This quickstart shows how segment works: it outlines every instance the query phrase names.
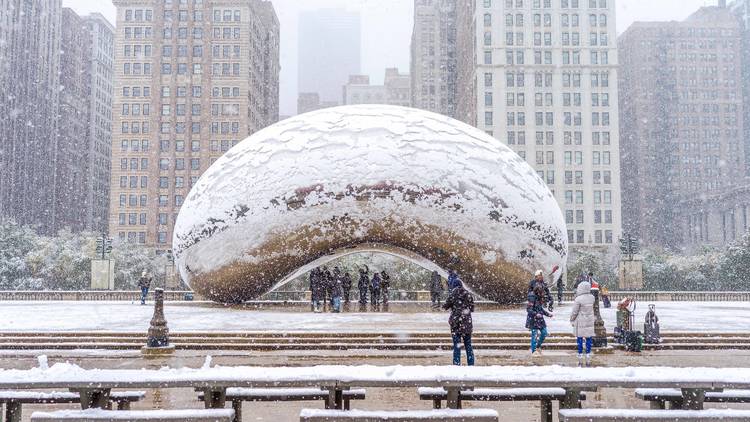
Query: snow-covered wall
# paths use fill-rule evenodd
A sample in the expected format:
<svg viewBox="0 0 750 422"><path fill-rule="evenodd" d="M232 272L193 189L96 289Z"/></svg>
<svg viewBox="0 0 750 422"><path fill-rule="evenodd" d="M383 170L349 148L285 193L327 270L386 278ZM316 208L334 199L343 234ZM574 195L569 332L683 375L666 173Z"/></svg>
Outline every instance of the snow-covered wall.
<svg viewBox="0 0 750 422"><path fill-rule="evenodd" d="M552 193L529 165L499 141L477 129L444 116L409 108L375 105L325 109L287 119L254 134L230 150L206 171L187 197L176 222L173 246L181 276L197 291L218 301L236 302L257 297L303 265L334 252L363 243L390 245L417 253L443 268L455 268L473 290L488 298L505 302L523 300L530 273L537 268L549 272L554 265L564 266L568 249L564 219Z"/></svg>

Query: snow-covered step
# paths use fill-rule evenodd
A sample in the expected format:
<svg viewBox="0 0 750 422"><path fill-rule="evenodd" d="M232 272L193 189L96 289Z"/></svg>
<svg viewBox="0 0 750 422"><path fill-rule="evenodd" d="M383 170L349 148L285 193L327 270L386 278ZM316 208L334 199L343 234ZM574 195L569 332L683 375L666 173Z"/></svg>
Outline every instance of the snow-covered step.
<svg viewBox="0 0 750 422"><path fill-rule="evenodd" d="M496 422L500 419L496 410L482 409L462 409L458 410L452 409L439 410L395 411L374 411L354 410L348 411L317 409L303 409L300 415L300 422L347 422L351 421L362 422L419 422L424 421L437 422L450 421L473 422Z"/></svg>
<svg viewBox="0 0 750 422"><path fill-rule="evenodd" d="M750 410L720 409L696 410L656 410L634 409L562 409L559 413L559 422L654 422L675 421L708 422L712 421L731 422L747 422L750 418Z"/></svg>

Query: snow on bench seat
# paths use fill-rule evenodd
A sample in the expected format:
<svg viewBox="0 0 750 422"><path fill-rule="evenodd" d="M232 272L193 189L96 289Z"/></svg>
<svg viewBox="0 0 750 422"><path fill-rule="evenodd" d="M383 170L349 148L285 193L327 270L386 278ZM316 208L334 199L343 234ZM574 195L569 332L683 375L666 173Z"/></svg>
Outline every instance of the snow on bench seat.
<svg viewBox="0 0 750 422"><path fill-rule="evenodd" d="M460 393L462 399L469 400L491 400L502 401L525 400L540 400L544 398L556 399L565 397L565 389L553 387L551 388L479 388L471 390L462 390ZM444 388L420 387L418 393L422 399L447 398L447 392Z"/></svg>
<svg viewBox="0 0 750 422"><path fill-rule="evenodd" d="M81 400L79 393L73 392L50 392L28 391L0 391L0 403L8 403L10 402L28 404L63 403L77 403ZM145 391L126 391L122 392L111 392L110 396L110 400L114 402L127 401L135 401L142 400L145 396Z"/></svg>
<svg viewBox="0 0 750 422"><path fill-rule="evenodd" d="M750 410L720 409L696 410L656 410L634 409L562 409L559 413L560 422L636 422L687 421L697 421L706 422L711 421L734 422L747 422L750 418Z"/></svg>
<svg viewBox="0 0 750 422"><path fill-rule="evenodd" d="M743 403L750 402L750 390L735 390L730 389L719 392L709 391L705 393L705 402L726 402ZM640 388L635 390L636 396L645 400L652 400L657 398L661 398L669 400L673 398L678 399L682 399L682 391L679 389L673 389L669 388L657 389Z"/></svg>
<svg viewBox="0 0 750 422"><path fill-rule="evenodd" d="M158 422L231 422L235 412L230 409L202 409L168 410L126 411L116 411L97 409L88 409L86 410L66 410L51 412L34 412L31 417L31 422L52 422L65 421L88 422L145 421Z"/></svg>
<svg viewBox="0 0 750 422"><path fill-rule="evenodd" d="M299 400L299 401L324 399L328 397L328 391L317 388L227 388L226 395L227 401L236 398L246 401L292 401ZM366 389L351 389L342 391L344 398L357 399L365 399Z"/></svg>
<svg viewBox="0 0 750 422"><path fill-rule="evenodd" d="M362 422L377 422L386 421L390 422L451 421L480 422L496 422L500 419L496 410L484 409L471 409L457 410L449 409L443 410L391 411L372 411L354 410L348 411L316 409L303 409L300 415L300 422L347 422L351 421Z"/></svg>

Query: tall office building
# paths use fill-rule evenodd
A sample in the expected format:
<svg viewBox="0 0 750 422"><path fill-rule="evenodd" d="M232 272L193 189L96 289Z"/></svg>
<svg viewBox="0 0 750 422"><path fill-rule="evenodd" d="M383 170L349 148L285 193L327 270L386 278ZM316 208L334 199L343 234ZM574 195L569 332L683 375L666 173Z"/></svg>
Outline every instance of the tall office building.
<svg viewBox="0 0 750 422"><path fill-rule="evenodd" d="M742 34L741 49L742 74L743 110L743 117L745 122L750 122L750 77L746 76L750 74L750 0L736 0L728 6L732 12L740 21ZM750 124L744 124L744 134L745 164L746 176L750 177ZM723 5L725 0L721 0L720 5Z"/></svg>
<svg viewBox="0 0 750 422"><path fill-rule="evenodd" d="M387 68L385 72L384 85L371 85L369 76L365 75L350 75L349 82L343 88L343 105L366 104L384 104L410 107L411 97L411 92L410 87L411 79L409 75L400 73L397 68Z"/></svg>
<svg viewBox="0 0 750 422"><path fill-rule="evenodd" d="M700 203L696 198L708 194L716 194L733 189L741 182L745 172L743 139L744 117L742 94L741 25L726 7L702 7L683 22L662 22L634 23L618 39L621 68L620 98L622 118L621 145L622 168L628 170L623 176L623 210L625 230L643 239L644 243L677 249L688 238L701 242L717 233L699 209L690 205Z"/></svg>
<svg viewBox="0 0 750 422"><path fill-rule="evenodd" d="M459 7L457 41L469 46L460 47L457 94L458 116L477 116L471 123L505 143L533 166L553 192L563 210L568 228L568 240L573 249L584 247L610 250L621 232L617 56L614 1L610 0L472 0L471 7ZM464 16L467 9L474 16Z"/></svg>
<svg viewBox="0 0 750 422"><path fill-rule="evenodd" d="M341 101L341 88L347 83L349 75L359 74L361 70L361 26L360 17L358 13L337 9L322 9L300 13L298 46L299 51L298 66L298 93L318 93L321 103Z"/></svg>
<svg viewBox="0 0 750 422"><path fill-rule="evenodd" d="M414 0L414 23L411 44L411 102L413 107L435 112L450 116L455 116L456 96L457 61L456 38L457 0Z"/></svg>
<svg viewBox="0 0 750 422"><path fill-rule="evenodd" d="M63 8L62 15L60 50L60 79L58 137L55 183L56 213L57 222L66 225L74 231L80 231L86 228L86 195L88 191L87 162L89 143L89 103L91 38L82 18L69 8Z"/></svg>
<svg viewBox="0 0 750 422"><path fill-rule="evenodd" d="M112 132L112 107L114 75L114 28L110 22L99 13L94 13L82 18L89 34L88 73L88 87L87 91L89 112L88 121L88 146L85 161L85 201L87 205L84 216L86 226L88 230L104 233L108 230Z"/></svg>
<svg viewBox="0 0 750 422"><path fill-rule="evenodd" d="M110 217L110 235L124 241L148 245L162 252L171 248L173 226L180 207L191 187L208 166L239 141L278 119L279 24L270 2L258 0L207 0L193 2L153 0L115 0L117 19L115 42L114 126L113 133Z"/></svg>
<svg viewBox="0 0 750 422"><path fill-rule="evenodd" d="M58 132L57 128L60 85L60 50L62 9L60 0L0 0L0 217L14 219L17 223L35 225L44 233L54 233L58 228L56 197L56 165L58 149Z"/></svg>

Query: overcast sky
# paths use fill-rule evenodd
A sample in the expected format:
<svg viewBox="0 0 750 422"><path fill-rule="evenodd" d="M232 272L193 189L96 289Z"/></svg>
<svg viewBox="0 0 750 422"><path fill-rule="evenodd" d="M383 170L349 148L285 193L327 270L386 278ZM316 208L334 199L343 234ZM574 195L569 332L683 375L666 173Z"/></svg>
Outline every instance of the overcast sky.
<svg viewBox="0 0 750 422"><path fill-rule="evenodd" d="M293 115L296 109L297 83L297 18L300 11L321 8L339 7L361 12L362 20L362 72L370 75L373 83L382 83L384 68L389 67L396 67L408 73L410 60L410 43L413 15L413 0L272 0L281 23L281 115ZM702 5L715 5L717 0L617 0L617 22L618 32L623 32L633 21L682 20ZM63 0L63 5L71 7L81 14L98 11L114 22L115 18L115 9L109 0Z"/></svg>

